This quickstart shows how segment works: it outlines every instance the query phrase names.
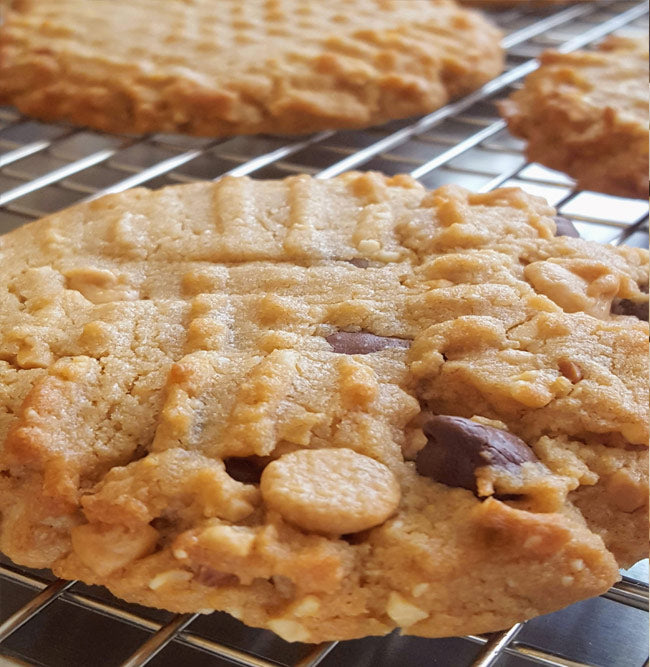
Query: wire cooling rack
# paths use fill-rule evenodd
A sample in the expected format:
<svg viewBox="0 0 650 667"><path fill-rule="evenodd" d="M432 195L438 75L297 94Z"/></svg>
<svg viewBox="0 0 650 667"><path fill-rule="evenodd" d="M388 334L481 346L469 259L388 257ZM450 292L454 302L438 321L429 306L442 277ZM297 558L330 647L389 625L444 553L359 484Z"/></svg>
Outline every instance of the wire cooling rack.
<svg viewBox="0 0 650 667"><path fill-rule="evenodd" d="M536 65L534 58L546 47L568 51L588 46L617 29L648 30L648 3L628 0L605 0L556 10L511 10L492 14L504 30L508 59L507 70L480 90L425 117L360 131L323 132L300 139L278 136L260 136L215 140L163 135L141 137L112 135L29 120L10 108L0 108L0 233L79 201L142 184L152 188L233 174L278 179L302 171L324 179L350 169L375 169L389 174L409 173L430 188L453 182L481 192L503 185L515 185L549 200L562 215L573 220L583 237L607 243L648 246L648 202L575 191L570 178L526 161L519 141L510 136L496 113L494 101L508 95ZM314 646L287 643L268 632L249 629L225 614L177 615L124 603L102 589L54 579L50 573L19 568L0 556L0 665L42 665L50 667L155 665L159 667L241 665L250 667L423 666L525 667L534 664L569 667L648 667L648 587L647 560L626 573L622 581L603 596L489 636L428 640L398 635Z"/></svg>

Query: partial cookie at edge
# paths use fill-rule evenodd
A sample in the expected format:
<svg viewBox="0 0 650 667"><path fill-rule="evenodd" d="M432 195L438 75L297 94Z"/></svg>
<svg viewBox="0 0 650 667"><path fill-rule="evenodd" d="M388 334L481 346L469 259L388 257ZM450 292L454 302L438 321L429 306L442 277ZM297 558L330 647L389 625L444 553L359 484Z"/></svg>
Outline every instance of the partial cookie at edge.
<svg viewBox="0 0 650 667"><path fill-rule="evenodd" d="M527 155L529 159L566 173L576 179L579 188L600 191L618 196L648 198L648 35L639 37L611 36L594 51L581 51L565 54L549 51L542 54L540 68L528 76L522 89L500 104L500 109L513 134L528 140Z"/></svg>

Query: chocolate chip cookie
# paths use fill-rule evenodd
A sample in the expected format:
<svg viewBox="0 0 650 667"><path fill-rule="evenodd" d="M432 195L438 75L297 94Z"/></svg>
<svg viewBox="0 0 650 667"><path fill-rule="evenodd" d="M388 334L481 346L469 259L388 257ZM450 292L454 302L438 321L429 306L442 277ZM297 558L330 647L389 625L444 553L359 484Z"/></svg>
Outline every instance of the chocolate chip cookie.
<svg viewBox="0 0 650 667"><path fill-rule="evenodd" d="M449 0L236 0L133 0L116 3L111 0L11 0L5 23L0 25L0 100L36 117L71 122L113 132L178 132L209 137L266 132L302 133L331 128L362 127L429 112L489 81L503 69L499 31L480 15Z"/></svg>
<svg viewBox="0 0 650 667"><path fill-rule="evenodd" d="M638 317L647 312L648 253L642 249L604 246L557 234L553 208L513 188L476 195L451 185L429 193L408 176L349 173L328 181L298 175L279 182L234 178L151 191L136 189L77 206L0 236L0 549L17 563L103 586L126 600L181 612L224 610L248 624L270 629L289 641L314 642L390 633L395 627L425 637L492 631L603 592L618 578L618 568L647 555L648 324Z"/></svg>
<svg viewBox="0 0 650 667"><path fill-rule="evenodd" d="M579 51L571 53L548 51L542 54L540 68L528 76L522 88L499 106L512 133L529 141L526 150L529 159L566 173L577 180L578 188L600 191L618 196L648 198L648 73L648 38L646 34L638 37L611 36L594 51Z"/></svg>

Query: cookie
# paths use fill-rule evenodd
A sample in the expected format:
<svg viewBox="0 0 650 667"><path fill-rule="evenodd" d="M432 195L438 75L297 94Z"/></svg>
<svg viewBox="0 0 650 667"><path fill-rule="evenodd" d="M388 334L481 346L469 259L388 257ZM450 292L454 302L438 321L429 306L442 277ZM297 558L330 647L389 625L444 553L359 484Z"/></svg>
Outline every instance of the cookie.
<svg viewBox="0 0 650 667"><path fill-rule="evenodd" d="M611 36L594 51L563 54L553 51L542 53L540 68L528 76L523 87L499 106L512 134L528 140L527 155L529 159L566 173L576 180L579 188L599 191L619 196L648 198L648 39L647 35L638 38Z"/></svg>
<svg viewBox="0 0 650 667"><path fill-rule="evenodd" d="M218 136L264 132L303 133L330 128L360 127L429 112L483 84L503 70L500 32L479 15L458 7L452 0L252 0L165 0L135 0L117 5L110 0L23 0L14 3L0 34L0 99L33 116L48 120L63 120L112 132L177 132L195 135Z"/></svg>
<svg viewBox="0 0 650 667"><path fill-rule="evenodd" d="M224 610L248 624L270 629L289 641L313 642L385 634L394 629L427 637L492 631L603 592L618 579L618 568L647 554L648 325L621 303L647 305L648 253L641 249L604 246L557 234L554 211L543 201L511 188L478 195L452 186L429 192L408 176L349 173L328 181L298 175L279 182L231 178L152 191L134 189L77 206L0 236L0 549L16 562L105 587L126 600L180 612Z"/></svg>
<svg viewBox="0 0 650 667"><path fill-rule="evenodd" d="M552 6L574 4L581 2L592 2L595 0L460 0L461 4L477 7L491 8L502 8L525 7L542 8Z"/></svg>

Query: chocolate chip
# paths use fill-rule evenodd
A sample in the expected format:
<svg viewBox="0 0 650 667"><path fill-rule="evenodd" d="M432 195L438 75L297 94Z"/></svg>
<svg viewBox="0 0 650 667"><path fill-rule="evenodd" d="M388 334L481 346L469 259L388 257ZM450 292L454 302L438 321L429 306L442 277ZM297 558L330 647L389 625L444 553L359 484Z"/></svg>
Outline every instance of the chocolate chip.
<svg viewBox="0 0 650 667"><path fill-rule="evenodd" d="M239 583L239 579L235 574L219 571L207 565L199 565L195 571L194 579L205 586L213 587L230 586L236 585Z"/></svg>
<svg viewBox="0 0 650 667"><path fill-rule="evenodd" d="M558 368L561 374L571 381L574 385L583 378L582 370L578 364L565 357L563 357L558 360Z"/></svg>
<svg viewBox="0 0 650 667"><path fill-rule="evenodd" d="M153 519L149 524L159 532L167 532L175 526L175 523L168 517L161 516Z"/></svg>
<svg viewBox="0 0 650 667"><path fill-rule="evenodd" d="M326 337L326 339L335 353L346 354L367 354L377 352L387 348L409 348L411 344L410 340L403 339L395 337L387 337L379 336L366 332L338 332Z"/></svg>
<svg viewBox="0 0 650 667"><path fill-rule="evenodd" d="M639 320L648 321L649 317L649 305L647 300L641 301L635 301L628 299L616 299L612 302L611 313L617 315L624 315L637 317Z"/></svg>
<svg viewBox="0 0 650 667"><path fill-rule="evenodd" d="M346 261L350 262L349 263L357 267L358 268L368 268L370 265L370 260L363 258L354 258Z"/></svg>
<svg viewBox="0 0 650 667"><path fill-rule="evenodd" d="M143 458L149 454L149 452L146 446L142 444L138 444L132 454L131 458L131 462L137 461Z"/></svg>
<svg viewBox="0 0 650 667"><path fill-rule="evenodd" d="M341 535L339 539L344 541L351 545L358 545L366 543L370 534L371 530L360 531L360 532Z"/></svg>
<svg viewBox="0 0 650 667"><path fill-rule="evenodd" d="M294 598L296 593L296 584L289 578L282 575L272 575L271 580L276 591L281 597L288 599Z"/></svg>
<svg viewBox="0 0 650 667"><path fill-rule="evenodd" d="M488 465L509 469L515 469L525 462L538 460L532 450L518 437L506 431L480 424L465 418L450 416L434 416L425 423L423 429L428 441L423 449L418 452L416 459L416 468L418 473L449 486L465 488L477 493L475 470Z"/></svg>
<svg viewBox="0 0 650 667"><path fill-rule="evenodd" d="M246 484L259 484L261 476L264 466L260 466L256 460L246 457L231 457L224 460L226 471L233 479Z"/></svg>
<svg viewBox="0 0 650 667"><path fill-rule="evenodd" d="M555 216L554 219L556 223L556 236L564 236L576 238L580 238L580 234L576 227L574 226L573 222L568 219L561 216Z"/></svg>

